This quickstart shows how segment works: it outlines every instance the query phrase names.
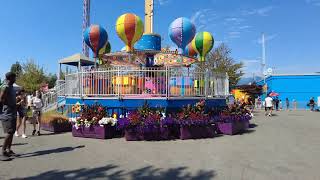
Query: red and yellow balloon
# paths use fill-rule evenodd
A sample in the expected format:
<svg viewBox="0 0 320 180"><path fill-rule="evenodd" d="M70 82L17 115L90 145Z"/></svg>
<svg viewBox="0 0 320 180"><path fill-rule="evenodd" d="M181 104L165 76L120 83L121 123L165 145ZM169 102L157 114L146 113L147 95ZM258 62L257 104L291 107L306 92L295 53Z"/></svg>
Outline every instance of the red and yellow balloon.
<svg viewBox="0 0 320 180"><path fill-rule="evenodd" d="M144 28L143 22L142 22L141 18L136 15L131 13L126 13L128 14L124 14L119 17L116 22L116 31L121 40L126 44L126 50L128 51L132 51L133 49L134 44L140 39L143 34Z"/></svg>

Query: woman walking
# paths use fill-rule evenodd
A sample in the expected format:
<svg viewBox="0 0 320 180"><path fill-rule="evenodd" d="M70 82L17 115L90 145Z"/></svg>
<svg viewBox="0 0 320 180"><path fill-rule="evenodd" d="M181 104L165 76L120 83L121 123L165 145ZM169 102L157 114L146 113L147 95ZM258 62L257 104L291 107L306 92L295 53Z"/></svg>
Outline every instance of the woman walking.
<svg viewBox="0 0 320 180"><path fill-rule="evenodd" d="M20 126L22 129L22 138L27 138L26 133L26 99L25 92L23 89L19 91L16 98L17 112L18 113L17 124L15 135L16 137L20 136L19 132Z"/></svg>
<svg viewBox="0 0 320 180"><path fill-rule="evenodd" d="M41 94L39 91L36 91L35 97L32 99L33 111L34 120L33 123L34 131L33 129L32 135L35 135L37 133L38 136L42 135L40 134L41 120L42 110L43 104ZM38 124L37 131L36 130L36 123Z"/></svg>

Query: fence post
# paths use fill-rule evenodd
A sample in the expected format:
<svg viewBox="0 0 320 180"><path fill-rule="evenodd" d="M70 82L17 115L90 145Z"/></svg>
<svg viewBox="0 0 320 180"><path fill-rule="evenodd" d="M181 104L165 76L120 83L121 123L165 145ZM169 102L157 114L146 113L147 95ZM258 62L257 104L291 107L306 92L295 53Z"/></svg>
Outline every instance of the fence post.
<svg viewBox="0 0 320 180"><path fill-rule="evenodd" d="M227 72L226 71L225 84L225 95L228 96L229 94L229 77Z"/></svg>
<svg viewBox="0 0 320 180"><path fill-rule="evenodd" d="M204 86L205 90L204 88L205 93L204 91L205 99L207 99L208 95L208 78L209 80L208 75L208 69L206 68L204 72L205 74L204 75L205 77L204 82L205 88Z"/></svg>
<svg viewBox="0 0 320 180"><path fill-rule="evenodd" d="M166 99L168 99L170 95L169 94L169 85L170 87L169 82L169 73L168 75L169 72L168 71L169 69L167 65L165 69L166 79Z"/></svg>
<svg viewBox="0 0 320 180"><path fill-rule="evenodd" d="M116 82L118 89L118 97L120 100L121 92L120 86L121 88L120 84L122 76L121 78L120 75L120 68L118 65L117 69L118 73L117 72ZM119 78L120 82L117 82L117 78Z"/></svg>

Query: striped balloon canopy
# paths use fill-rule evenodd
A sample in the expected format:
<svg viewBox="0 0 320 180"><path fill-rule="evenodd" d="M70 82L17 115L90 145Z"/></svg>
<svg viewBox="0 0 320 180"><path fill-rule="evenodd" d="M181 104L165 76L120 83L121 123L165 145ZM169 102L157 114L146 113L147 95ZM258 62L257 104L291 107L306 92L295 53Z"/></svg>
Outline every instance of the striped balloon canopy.
<svg viewBox="0 0 320 180"><path fill-rule="evenodd" d="M86 44L90 47L94 54L94 57L97 57L100 49L105 45L108 39L108 35L105 29L99 25L92 25L86 29L84 33L84 39Z"/></svg>
<svg viewBox="0 0 320 180"><path fill-rule="evenodd" d="M171 23L169 27L169 36L172 41L180 48L180 51L184 52L185 47L191 42L195 35L196 31L195 25L188 19L184 17L179 17L181 18L178 18Z"/></svg>
<svg viewBox="0 0 320 180"><path fill-rule="evenodd" d="M199 56L199 61L203 62L204 60L205 62L205 56L206 56L208 52L210 52L213 47L214 43L214 39L212 35L208 32L198 32L195 37L192 41L192 47L195 49Z"/></svg>
<svg viewBox="0 0 320 180"><path fill-rule="evenodd" d="M126 50L128 51L132 51L133 49L134 44L140 39L143 34L144 28L143 22L142 22L141 18L134 14L128 13L126 14L124 14L119 17L116 22L116 31L121 40L126 44Z"/></svg>
<svg viewBox="0 0 320 180"><path fill-rule="evenodd" d="M195 57L197 54L196 50L193 48L192 43L189 43L185 49L184 54L185 55L191 57Z"/></svg>
<svg viewBox="0 0 320 180"><path fill-rule="evenodd" d="M108 41L103 47L103 49L102 47L99 51L99 56L102 55L106 54L111 52L111 45Z"/></svg>

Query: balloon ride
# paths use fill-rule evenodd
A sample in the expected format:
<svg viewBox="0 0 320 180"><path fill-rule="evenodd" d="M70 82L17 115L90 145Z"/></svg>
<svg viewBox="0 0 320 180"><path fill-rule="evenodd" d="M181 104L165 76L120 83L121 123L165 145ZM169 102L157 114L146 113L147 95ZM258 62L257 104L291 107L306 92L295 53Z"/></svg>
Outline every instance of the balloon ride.
<svg viewBox="0 0 320 180"><path fill-rule="evenodd" d="M181 18L178 18L171 23L169 29L169 36L172 41L176 44L181 52L184 52L186 46L191 42L195 35L196 31L195 25L188 19L184 17L179 17Z"/></svg>
<svg viewBox="0 0 320 180"><path fill-rule="evenodd" d="M200 62L204 62L205 60L205 58L208 52L210 52L213 47L214 43L214 39L212 35L208 32L199 32L195 37L192 42L192 46L194 50L195 49L199 56L199 60Z"/></svg>
<svg viewBox="0 0 320 180"><path fill-rule="evenodd" d="M97 57L100 49L105 45L108 39L108 35L105 29L99 25L92 25L86 29L84 33L84 39L87 45L90 47L94 54L94 57Z"/></svg>
<svg viewBox="0 0 320 180"><path fill-rule="evenodd" d="M214 37L207 31L197 33L195 24L190 19L183 17L173 18L168 28L168 35L172 43L168 44L167 38L163 38L155 32L153 26L156 22L153 21L154 11L154 0L145 0L145 5L144 22L138 15L131 13L120 14L114 23L115 27L111 29L117 33L117 40L112 38L112 53L107 31L103 28L104 26L94 24L90 25L90 21L83 25L83 49L82 54L77 54L60 60L60 73L62 64L76 67L77 71L73 73L65 73L64 87L68 87L64 93L66 104L73 104L78 101L85 105L91 105L94 101L109 107L108 111L116 112L119 117L126 115L129 111L138 109L145 102L149 103L151 108L162 106L164 113L174 112L178 109L189 104L195 104L202 99L208 103L208 109L215 107L223 107L226 105L224 97L229 95L229 88L226 73L218 74L212 73L213 68L204 64L206 55L210 52L214 44ZM88 57L88 51L84 51L84 47L92 49L93 58ZM107 17L102 21L110 23L111 18ZM174 43L174 48L169 45ZM89 6L86 12L90 12ZM84 0L84 2L91 2L88 0Z"/></svg>
<svg viewBox="0 0 320 180"><path fill-rule="evenodd" d="M104 47L99 50L99 54L100 56L111 52L111 46L110 42L108 42L103 46Z"/></svg>
<svg viewBox="0 0 320 180"><path fill-rule="evenodd" d="M185 55L190 57L194 57L197 56L197 53L195 49L193 48L192 43L189 43L185 49L184 54Z"/></svg>
<svg viewBox="0 0 320 180"><path fill-rule="evenodd" d="M144 26L142 21L141 18L136 15L131 13L126 13L128 14L124 14L119 17L116 22L116 31L120 39L125 43L127 52L128 51L133 51L134 48L133 47L136 42L140 39L143 34L143 32Z"/></svg>

